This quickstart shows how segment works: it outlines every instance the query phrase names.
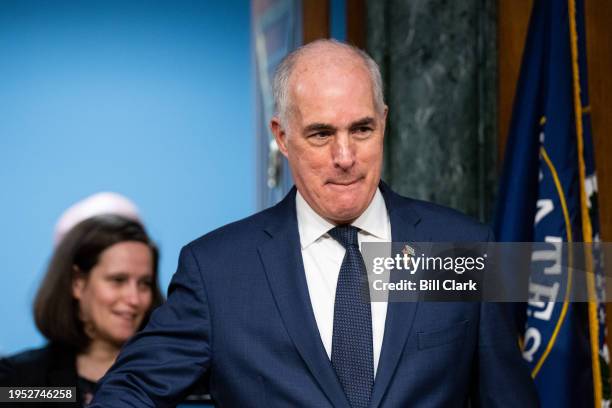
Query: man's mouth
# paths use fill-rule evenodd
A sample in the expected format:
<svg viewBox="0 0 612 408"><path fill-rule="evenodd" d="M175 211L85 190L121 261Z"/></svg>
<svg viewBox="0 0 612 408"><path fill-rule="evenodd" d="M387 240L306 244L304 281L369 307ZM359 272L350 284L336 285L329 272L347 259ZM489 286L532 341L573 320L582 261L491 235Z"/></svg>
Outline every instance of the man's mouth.
<svg viewBox="0 0 612 408"><path fill-rule="evenodd" d="M327 184L329 184L337 186L350 186L355 184L359 182L364 178L360 177L355 179L349 180L333 180L327 181Z"/></svg>

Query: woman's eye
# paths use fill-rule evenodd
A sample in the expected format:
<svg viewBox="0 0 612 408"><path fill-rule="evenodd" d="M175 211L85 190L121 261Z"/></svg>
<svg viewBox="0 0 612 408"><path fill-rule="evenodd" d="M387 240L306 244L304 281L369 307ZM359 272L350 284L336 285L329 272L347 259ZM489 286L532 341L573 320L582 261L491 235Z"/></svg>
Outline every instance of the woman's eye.
<svg viewBox="0 0 612 408"><path fill-rule="evenodd" d="M139 285L143 288L152 288L153 284L152 281L150 281L146 280L148 281L143 281L139 282Z"/></svg>
<svg viewBox="0 0 612 408"><path fill-rule="evenodd" d="M119 276L114 276L116 277L111 277L110 280L112 283L119 284L124 283L126 280L126 278Z"/></svg>

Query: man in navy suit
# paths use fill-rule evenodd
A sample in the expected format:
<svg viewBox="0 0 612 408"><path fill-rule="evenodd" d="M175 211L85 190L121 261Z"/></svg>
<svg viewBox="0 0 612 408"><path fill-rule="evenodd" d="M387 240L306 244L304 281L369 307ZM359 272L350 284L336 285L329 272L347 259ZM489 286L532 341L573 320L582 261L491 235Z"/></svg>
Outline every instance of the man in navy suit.
<svg viewBox="0 0 612 408"><path fill-rule="evenodd" d="M334 41L324 40L308 44L288 56L276 72L274 89L277 112L270 125L280 149L289 161L296 187L278 205L203 236L182 249L178 268L169 288L168 302L155 311L147 327L125 347L113 368L100 383L92 407L171 406L178 402L193 383L206 374L211 394L220 407L451 407L455 406L522 407L537 406L536 393L519 351L508 310L500 304L471 302L364 302L354 295L365 272L358 244L365 242L487 241L492 239L486 227L450 209L398 196L380 181L386 114L380 74L374 61L362 51Z"/></svg>

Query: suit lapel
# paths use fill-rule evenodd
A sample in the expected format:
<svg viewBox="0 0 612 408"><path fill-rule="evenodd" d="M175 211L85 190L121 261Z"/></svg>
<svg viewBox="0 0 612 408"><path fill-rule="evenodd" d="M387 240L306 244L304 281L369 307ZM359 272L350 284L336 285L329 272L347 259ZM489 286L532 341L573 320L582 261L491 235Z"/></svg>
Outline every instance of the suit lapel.
<svg viewBox="0 0 612 408"><path fill-rule="evenodd" d="M373 391L370 407L378 407L389 385L400 359L407 339L411 331L414 318L419 304L415 302L400 301L396 302L390 301L388 305L382 349ZM431 240L418 227L420 219L404 199L392 192L382 181L380 186L390 218L393 242L425 242Z"/></svg>
<svg viewBox="0 0 612 408"><path fill-rule="evenodd" d="M282 202L271 210L270 224L265 228L271 239L259 246L258 250L263 264L270 287L285 326L296 348L310 371L334 407L348 407L348 402L346 398L322 343L310 301L300 248L300 244L295 205L295 187Z"/></svg>

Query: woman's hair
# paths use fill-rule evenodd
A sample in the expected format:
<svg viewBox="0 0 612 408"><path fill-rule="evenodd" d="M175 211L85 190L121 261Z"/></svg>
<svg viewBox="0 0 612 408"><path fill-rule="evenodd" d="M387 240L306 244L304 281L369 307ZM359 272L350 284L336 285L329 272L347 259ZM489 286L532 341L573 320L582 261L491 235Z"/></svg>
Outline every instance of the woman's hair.
<svg viewBox="0 0 612 408"><path fill-rule="evenodd" d="M86 219L78 224L67 233L57 247L48 266L46 274L34 301L34 319L39 330L48 340L81 349L85 348L90 341L84 330L83 324L79 317L79 301L73 297L72 284L76 272L87 275L98 262L103 251L115 244L127 241L134 241L144 243L152 250L153 263L152 303L143 320L143 327L148 320L151 310L163 303L163 297L159 289L158 278L158 268L159 252L140 223L117 215L101 215Z"/></svg>

